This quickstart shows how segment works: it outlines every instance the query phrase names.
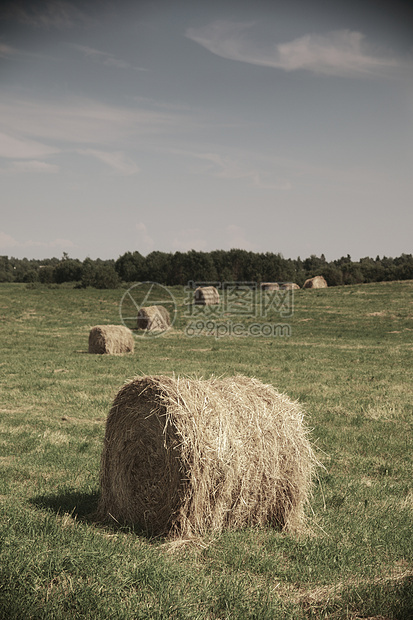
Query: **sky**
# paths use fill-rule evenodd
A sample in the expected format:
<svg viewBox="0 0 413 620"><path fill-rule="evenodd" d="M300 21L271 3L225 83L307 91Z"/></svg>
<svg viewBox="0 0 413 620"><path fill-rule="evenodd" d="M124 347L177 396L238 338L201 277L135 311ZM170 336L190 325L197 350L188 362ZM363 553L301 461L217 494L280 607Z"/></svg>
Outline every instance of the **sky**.
<svg viewBox="0 0 413 620"><path fill-rule="evenodd" d="M413 251L413 12L405 2L293 0L239 1L191 0L113 1L15 0L0 3L0 255L38 259L56 257L116 259L127 251L147 253L240 248L255 252L275 252L289 259L324 254L329 261L349 254L354 261L366 256L396 256Z"/></svg>

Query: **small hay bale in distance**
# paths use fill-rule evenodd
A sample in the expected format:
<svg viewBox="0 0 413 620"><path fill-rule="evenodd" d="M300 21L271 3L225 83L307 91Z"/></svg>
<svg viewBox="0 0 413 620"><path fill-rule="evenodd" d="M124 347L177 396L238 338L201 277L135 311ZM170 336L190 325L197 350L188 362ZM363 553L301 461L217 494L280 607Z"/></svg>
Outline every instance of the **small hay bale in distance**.
<svg viewBox="0 0 413 620"><path fill-rule="evenodd" d="M278 282L262 282L261 285L261 289L265 291L268 291L279 290L280 286L279 286Z"/></svg>
<svg viewBox="0 0 413 620"><path fill-rule="evenodd" d="M194 294L194 305L217 305L220 303L220 299L218 290L213 286L206 287L196 287Z"/></svg>
<svg viewBox="0 0 413 620"><path fill-rule="evenodd" d="M116 325L99 325L91 328L89 335L89 353L98 354L112 354L133 353L134 349L134 338L131 330L124 326Z"/></svg>
<svg viewBox="0 0 413 620"><path fill-rule="evenodd" d="M170 316L168 311L164 306L154 305L155 306L142 307L139 309L137 319L137 328L149 331L165 331L170 328L171 324Z"/></svg>
<svg viewBox="0 0 413 620"><path fill-rule="evenodd" d="M298 284L290 282L280 283L280 289L285 290L295 290L300 289L300 286Z"/></svg>
<svg viewBox="0 0 413 620"><path fill-rule="evenodd" d="M328 286L327 282L323 276L315 276L315 277L307 279L304 283L303 288L327 288Z"/></svg>
<svg viewBox="0 0 413 620"><path fill-rule="evenodd" d="M104 521L111 520L138 525L152 535L188 536L252 525L270 525L291 532L300 530L305 523L304 509L309 497L314 467L317 461L309 440L300 405L270 386L243 376L205 380L160 376L145 376L136 378L121 389L115 399L107 419L100 475L101 494L97 517Z"/></svg>

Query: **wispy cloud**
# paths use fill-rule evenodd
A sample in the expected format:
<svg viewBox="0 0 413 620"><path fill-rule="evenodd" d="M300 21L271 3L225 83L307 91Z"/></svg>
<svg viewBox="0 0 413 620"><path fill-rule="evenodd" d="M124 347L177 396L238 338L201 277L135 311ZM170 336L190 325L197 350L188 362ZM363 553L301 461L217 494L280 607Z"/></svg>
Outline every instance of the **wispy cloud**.
<svg viewBox="0 0 413 620"><path fill-rule="evenodd" d="M153 250L155 246L153 238L149 234L146 225L142 222L138 222L135 227L137 234L137 246L140 252L145 255Z"/></svg>
<svg viewBox="0 0 413 620"><path fill-rule="evenodd" d="M21 249L39 248L50 249L54 249L59 248L63 250L66 249L74 248L75 244L71 240L59 238L45 242L32 240L22 241L17 240L10 235L0 230L0 250Z"/></svg>
<svg viewBox="0 0 413 620"><path fill-rule="evenodd" d="M68 98L63 101L50 102L20 97L4 96L0 104L0 131L2 124L9 135L24 136L28 139L38 139L46 141L59 141L69 144L96 144L103 145L123 140L133 140L136 135L159 133L181 127L184 122L179 116L164 112L108 105L94 100L79 98ZM26 154L22 157L39 157L36 155Z"/></svg>
<svg viewBox="0 0 413 620"><path fill-rule="evenodd" d="M164 109L168 110L172 112L192 112L193 108L187 104L181 103L175 103L157 100L151 98L140 96L136 96L132 99L137 102L138 105L144 108L147 107L159 109Z"/></svg>
<svg viewBox="0 0 413 620"><path fill-rule="evenodd" d="M19 244L14 238L7 234L2 231L0 231L0 249L5 249L10 248L17 247L20 245Z"/></svg>
<svg viewBox="0 0 413 620"><path fill-rule="evenodd" d="M22 24L37 28L54 28L63 29L70 28L80 23L87 23L91 21L89 17L72 3L61 0L48 0L41 3L30 1L18 1L6 3L3 7L0 13L0 18L16 21Z"/></svg>
<svg viewBox="0 0 413 620"><path fill-rule="evenodd" d="M140 170L136 164L121 151L110 152L92 149L82 149L77 152L83 155L91 156L106 164L111 168L113 173L124 176L127 176L137 174Z"/></svg>
<svg viewBox="0 0 413 620"><path fill-rule="evenodd" d="M9 159L34 159L50 155L58 152L58 149L44 144L40 142L26 138L22 138L3 133L0 132L0 156Z"/></svg>
<svg viewBox="0 0 413 620"><path fill-rule="evenodd" d="M228 249L235 248L241 248L247 250L252 251L256 250L256 246L247 239L245 230L240 226L235 224L231 224L226 227L226 233L227 243Z"/></svg>
<svg viewBox="0 0 413 620"><path fill-rule="evenodd" d="M0 168L0 174L5 175L10 175L22 173L29 173L52 174L59 172L59 166L45 162L36 160L28 160L24 161L14 161L4 168Z"/></svg>
<svg viewBox="0 0 413 620"><path fill-rule="evenodd" d="M248 167L241 163L230 158L214 153L195 153L194 157L211 162L214 173L217 177L229 180L238 179L245 179L250 181L253 186L260 188L286 190L291 189L291 185L287 180L272 181L268 180L268 173L263 172L255 168Z"/></svg>
<svg viewBox="0 0 413 620"><path fill-rule="evenodd" d="M218 21L201 28L189 28L186 32L186 36L211 52L223 58L245 62L250 64L281 69L285 71L307 70L317 74L334 76L351 77L380 76L390 75L393 70L402 66L401 60L390 56L381 56L370 53L363 33L347 30L332 31L323 35L315 34L308 34L288 42L270 45L266 48L247 36L254 23L238 23Z"/></svg>
<svg viewBox="0 0 413 620"><path fill-rule="evenodd" d="M289 180L278 178L274 170L269 171L247 165L241 158L228 157L215 152L203 152L189 151L178 149L169 149L170 153L190 158L192 161L195 159L206 162L206 165L196 172L207 173L213 176L227 180L237 180L244 179L252 186L263 189L286 190L290 190L292 186Z"/></svg>
<svg viewBox="0 0 413 620"><path fill-rule="evenodd" d="M114 54L95 49L84 45L72 44L71 48L72 47L89 58L94 61L99 62L106 66L111 67L118 69L122 69L131 68L138 70L145 71L146 69L139 67L135 67L130 63L122 59L115 56Z"/></svg>
<svg viewBox="0 0 413 620"><path fill-rule="evenodd" d="M183 229L176 233L171 242L171 246L174 251L189 251L196 248L198 251L207 250L207 240L205 239L204 232L197 228L191 228L189 229Z"/></svg>
<svg viewBox="0 0 413 620"><path fill-rule="evenodd" d="M0 42L0 58L7 58L16 54L18 51L17 49L6 44Z"/></svg>
<svg viewBox="0 0 413 620"><path fill-rule="evenodd" d="M25 50L21 48L17 48L4 43L0 42L0 58L9 59L15 57L40 60L48 58L50 59L51 57L41 53L30 51Z"/></svg>

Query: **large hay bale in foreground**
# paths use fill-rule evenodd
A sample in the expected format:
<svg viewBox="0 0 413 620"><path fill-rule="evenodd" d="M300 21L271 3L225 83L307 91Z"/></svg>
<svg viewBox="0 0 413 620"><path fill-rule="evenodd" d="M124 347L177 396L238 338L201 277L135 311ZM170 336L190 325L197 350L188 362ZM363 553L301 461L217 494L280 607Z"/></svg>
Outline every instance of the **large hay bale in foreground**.
<svg viewBox="0 0 413 620"><path fill-rule="evenodd" d="M151 534L186 536L242 526L270 524L288 531L297 531L304 523L304 508L309 496L313 470L317 462L309 441L302 410L298 403L257 380L241 376L231 378L202 380L161 376L145 376L136 378L121 389L115 399L107 420L100 474L101 492L98 515L101 520L112 519L141 526Z"/></svg>
<svg viewBox="0 0 413 620"><path fill-rule="evenodd" d="M199 287L195 289L194 296L194 301L195 305L216 305L220 303L220 299L218 290L213 286L209 286L207 287Z"/></svg>
<svg viewBox="0 0 413 620"><path fill-rule="evenodd" d="M303 288L327 288L328 286L327 282L323 276L315 276L315 277L307 279L304 283Z"/></svg>
<svg viewBox="0 0 413 620"><path fill-rule="evenodd" d="M170 316L168 310L163 306L153 305L155 306L142 307L139 309L137 319L137 329L144 329L150 331L165 331L170 328L171 324Z"/></svg>
<svg viewBox="0 0 413 620"><path fill-rule="evenodd" d="M98 354L118 354L131 352L132 354L134 350L134 339L131 330L124 326L114 325L99 325L91 328L89 335L89 353Z"/></svg>

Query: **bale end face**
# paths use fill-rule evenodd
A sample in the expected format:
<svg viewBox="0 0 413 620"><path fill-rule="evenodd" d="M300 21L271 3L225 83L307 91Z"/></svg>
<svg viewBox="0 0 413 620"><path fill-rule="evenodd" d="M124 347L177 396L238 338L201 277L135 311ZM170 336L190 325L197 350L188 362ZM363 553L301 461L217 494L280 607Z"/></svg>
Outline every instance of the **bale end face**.
<svg viewBox="0 0 413 620"><path fill-rule="evenodd" d="M139 309L137 320L137 328L140 329L150 331L165 331L170 328L171 324L170 316L168 310L163 306L154 306L143 307Z"/></svg>
<svg viewBox="0 0 413 620"><path fill-rule="evenodd" d="M209 286L207 287L199 287L195 289L194 296L194 305L217 305L220 303L220 299L218 290L213 286Z"/></svg>
<svg viewBox="0 0 413 620"><path fill-rule="evenodd" d="M304 506L308 500L314 468L317 462L309 441L301 407L271 387L248 377L202 380L158 376L137 378L122 388L116 397L108 417L101 463L101 497L99 505L99 518L137 524L153 535L187 536L243 527L247 525L270 525L289 531L297 531L304 522Z"/></svg>

